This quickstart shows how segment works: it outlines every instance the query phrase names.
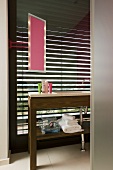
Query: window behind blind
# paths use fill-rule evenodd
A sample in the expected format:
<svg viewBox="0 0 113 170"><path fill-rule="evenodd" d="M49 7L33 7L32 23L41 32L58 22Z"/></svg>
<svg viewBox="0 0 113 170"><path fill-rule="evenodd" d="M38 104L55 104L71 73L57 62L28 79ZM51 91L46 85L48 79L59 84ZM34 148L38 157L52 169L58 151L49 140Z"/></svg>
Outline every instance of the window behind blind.
<svg viewBox="0 0 113 170"><path fill-rule="evenodd" d="M28 47L27 49L28 43L28 28L21 26L17 26L17 42L21 42L22 48L17 48L17 134L26 134L28 131L28 92L38 92L38 83L42 81L43 79L49 81L47 82L52 82L53 86L53 91L74 91L79 90L90 91L90 68L91 70L90 63L90 35L89 22L89 18L87 15L78 25L77 27L72 29L66 28L60 28L60 32L58 27L53 30L47 30L46 33L46 73L41 73L37 71L29 71L28 68ZM54 116L60 116L64 112L74 114L78 113L78 109L72 108L66 108L62 110L56 109L52 110L48 110L40 112L42 115L46 114Z"/></svg>

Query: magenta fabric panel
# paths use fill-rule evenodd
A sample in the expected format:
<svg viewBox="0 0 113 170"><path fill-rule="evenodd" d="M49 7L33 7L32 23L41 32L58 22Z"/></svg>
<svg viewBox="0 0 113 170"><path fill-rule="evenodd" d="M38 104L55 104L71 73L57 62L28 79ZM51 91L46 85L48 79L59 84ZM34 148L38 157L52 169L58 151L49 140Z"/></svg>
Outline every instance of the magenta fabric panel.
<svg viewBox="0 0 113 170"><path fill-rule="evenodd" d="M45 59L46 43L45 45L46 41L45 35L46 33L46 25L45 21L34 16L29 14L29 69L32 70L45 71L45 66L46 62Z"/></svg>

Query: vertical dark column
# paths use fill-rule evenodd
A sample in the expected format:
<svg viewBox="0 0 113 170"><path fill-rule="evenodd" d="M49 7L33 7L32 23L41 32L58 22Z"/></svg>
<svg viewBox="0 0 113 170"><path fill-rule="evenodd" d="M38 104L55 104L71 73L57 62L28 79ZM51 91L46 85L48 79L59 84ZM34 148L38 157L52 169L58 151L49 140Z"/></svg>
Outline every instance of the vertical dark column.
<svg viewBox="0 0 113 170"><path fill-rule="evenodd" d="M17 127L17 110L16 112L17 104L17 97L16 82L16 48L9 48L9 145L10 149L15 148L16 142L16 135L17 131L16 127ZM10 41L14 42L16 41L16 0L8 0L8 35Z"/></svg>

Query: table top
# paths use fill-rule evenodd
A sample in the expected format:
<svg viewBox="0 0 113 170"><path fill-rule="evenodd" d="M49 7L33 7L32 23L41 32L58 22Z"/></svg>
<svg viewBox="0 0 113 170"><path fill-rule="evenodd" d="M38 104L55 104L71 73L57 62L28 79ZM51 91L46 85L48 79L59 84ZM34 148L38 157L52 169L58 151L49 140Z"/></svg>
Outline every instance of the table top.
<svg viewBox="0 0 113 170"><path fill-rule="evenodd" d="M61 91L59 92L45 93L32 92L28 92L28 96L31 97L51 97L66 96L90 96L90 91Z"/></svg>

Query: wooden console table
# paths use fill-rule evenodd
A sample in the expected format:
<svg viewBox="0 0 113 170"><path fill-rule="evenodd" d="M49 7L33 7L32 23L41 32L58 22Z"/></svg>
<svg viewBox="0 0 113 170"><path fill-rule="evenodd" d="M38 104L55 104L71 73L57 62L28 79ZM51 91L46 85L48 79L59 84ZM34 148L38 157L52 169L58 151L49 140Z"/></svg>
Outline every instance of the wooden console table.
<svg viewBox="0 0 113 170"><path fill-rule="evenodd" d="M36 111L42 109L50 109L57 108L70 107L89 106L90 106L90 92L83 92L75 91L73 92L61 92L49 94L40 94L32 92L29 92L28 97L28 108L29 112L28 115L29 119L28 124L28 134L29 138L28 140L29 144L30 160L30 170L35 170L37 169L36 160L36 150L37 152L36 144L36 140L40 140L41 139L37 137L37 133L41 135L41 138L46 139L56 137L54 136L59 137L77 135L88 133L87 130L82 131L84 132L79 132L71 134L67 134L62 132L57 134L50 134L44 135L39 132L38 131L36 125Z"/></svg>

